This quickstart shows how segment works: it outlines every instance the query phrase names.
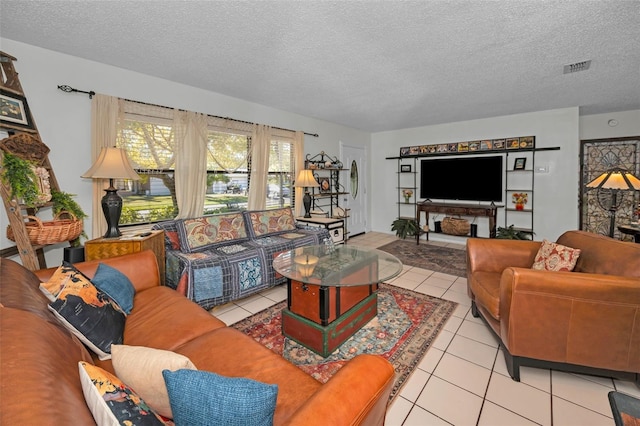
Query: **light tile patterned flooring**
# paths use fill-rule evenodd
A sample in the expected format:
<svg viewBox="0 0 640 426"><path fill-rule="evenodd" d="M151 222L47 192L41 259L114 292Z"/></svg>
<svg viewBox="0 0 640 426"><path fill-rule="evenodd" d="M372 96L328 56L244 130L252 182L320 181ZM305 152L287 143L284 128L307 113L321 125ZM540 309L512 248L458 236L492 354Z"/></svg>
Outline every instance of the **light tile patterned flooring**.
<svg viewBox="0 0 640 426"><path fill-rule="evenodd" d="M466 292L466 279L405 265L403 272L390 283L397 286L457 302L458 307L401 391L389 408L386 421L387 426L465 425L496 426L532 425L581 426L593 425L614 426L607 397L608 392L615 389L640 398L640 389L632 382L525 367L521 368L521 383L515 382L508 375L503 355L497 340L482 321L471 316L469 299ZM248 298L212 309L212 313L226 323L231 324L260 311L286 298L286 287L280 286ZM372 247L379 247L396 239L393 235L381 233L368 233L350 239L348 244ZM463 249L462 245L428 242Z"/></svg>

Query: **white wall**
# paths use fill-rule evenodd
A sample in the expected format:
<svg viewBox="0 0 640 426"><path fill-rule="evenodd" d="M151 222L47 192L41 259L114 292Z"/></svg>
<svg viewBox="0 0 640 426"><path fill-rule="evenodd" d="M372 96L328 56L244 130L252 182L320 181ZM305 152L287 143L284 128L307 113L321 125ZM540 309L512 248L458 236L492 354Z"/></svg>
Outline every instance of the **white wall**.
<svg viewBox="0 0 640 426"><path fill-rule="evenodd" d="M43 141L51 149L49 157L61 190L77 195L76 200L91 217L85 222L85 229L91 230L90 218L103 212L91 212L91 180L79 178L91 165L90 160L91 151L90 128L91 102L87 95L75 93L69 94L56 89L58 85L68 85L74 88L130 99L296 130L319 134L318 138L305 136L305 153L315 154L322 150L334 156L339 156L339 141L358 146L368 146L371 134L357 130L203 90L39 48L7 39L0 39L0 49L18 59L14 64L17 71L30 108ZM62 249L66 243L48 248L45 252L48 266L56 266L62 261ZM1 224L0 248L6 248L14 244L5 238L4 231L8 220L4 212L0 214Z"/></svg>
<svg viewBox="0 0 640 426"><path fill-rule="evenodd" d="M589 115L580 117L580 139L583 140L612 138L625 137L636 137L640 136L640 110L626 111L613 113ZM618 123L613 126L609 125L609 120L614 120Z"/></svg>
<svg viewBox="0 0 640 426"><path fill-rule="evenodd" d="M535 173L534 222L535 238L555 240L563 231L578 228L578 208L577 204L579 164L577 159L579 151L579 126L578 107L460 122L372 134L372 149L376 154L372 159L371 188L376 188L371 194L372 205L385 206L372 211L372 230L390 233L391 224L397 215L397 183L396 179L397 161L384 158L398 156L400 147L532 135L536 137L536 147L561 147L560 151L543 151L536 154L536 166L548 166L549 173ZM462 238L432 233L430 239L457 242L464 242ZM488 235L488 224L486 219L477 219L479 235ZM504 215L501 209L498 214L498 226L505 226ZM481 185L482 181L480 176L476 182L469 182L470 185Z"/></svg>

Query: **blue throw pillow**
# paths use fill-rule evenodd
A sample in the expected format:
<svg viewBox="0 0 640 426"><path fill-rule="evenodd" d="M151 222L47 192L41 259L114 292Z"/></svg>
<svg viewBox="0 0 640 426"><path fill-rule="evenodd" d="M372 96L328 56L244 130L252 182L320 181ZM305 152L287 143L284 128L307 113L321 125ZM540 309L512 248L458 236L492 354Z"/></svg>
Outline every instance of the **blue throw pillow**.
<svg viewBox="0 0 640 426"><path fill-rule="evenodd" d="M174 372L164 369L162 373L167 387L174 423L178 426L184 425L197 426L221 425L230 426L269 426L273 424L278 388L276 384L270 385L245 378L234 378L224 377L211 372L195 370L182 369Z"/></svg>
<svg viewBox="0 0 640 426"><path fill-rule="evenodd" d="M94 285L105 293L120 306L124 313L128 315L131 311L133 307L133 301L135 293L135 289L128 277L113 267L100 263L94 276L91 280Z"/></svg>

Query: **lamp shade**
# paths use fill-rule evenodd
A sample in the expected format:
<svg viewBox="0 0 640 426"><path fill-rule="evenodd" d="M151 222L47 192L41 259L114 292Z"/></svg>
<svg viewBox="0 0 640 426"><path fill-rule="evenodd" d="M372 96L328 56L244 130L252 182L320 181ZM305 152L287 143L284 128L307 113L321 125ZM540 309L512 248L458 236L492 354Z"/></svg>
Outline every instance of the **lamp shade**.
<svg viewBox="0 0 640 426"><path fill-rule="evenodd" d="M640 180L631 173L621 170L614 170L603 173L595 179L590 182L586 185L589 188L598 188L620 190L640 190Z"/></svg>
<svg viewBox="0 0 640 426"><path fill-rule="evenodd" d="M136 180L140 179L137 173L133 170L126 153L123 149L112 147L103 148L99 156L91 168L80 177L87 178L129 179Z"/></svg>
<svg viewBox="0 0 640 426"><path fill-rule="evenodd" d="M313 175L312 171L307 169L301 169L298 174L294 186L299 187L318 187L320 186Z"/></svg>

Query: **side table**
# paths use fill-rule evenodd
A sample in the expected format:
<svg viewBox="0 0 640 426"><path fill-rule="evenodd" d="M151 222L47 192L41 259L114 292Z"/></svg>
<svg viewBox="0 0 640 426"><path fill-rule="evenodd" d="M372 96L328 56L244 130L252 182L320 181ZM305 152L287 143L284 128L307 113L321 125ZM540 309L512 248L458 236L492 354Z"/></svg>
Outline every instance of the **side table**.
<svg viewBox="0 0 640 426"><path fill-rule="evenodd" d="M618 230L623 233L629 235L633 235L635 244L636 243L640 243L640 224L637 225L633 224L629 224L625 225L620 225L618 226Z"/></svg>
<svg viewBox="0 0 640 426"><path fill-rule="evenodd" d="M149 249L155 253L158 262L161 285L164 285L165 277L165 256L164 231L160 230L150 231L149 236L140 236L142 232L129 235L124 235L119 238L99 238L91 240L85 242L85 261L109 258L138 252Z"/></svg>
<svg viewBox="0 0 640 426"><path fill-rule="evenodd" d="M329 231L334 244L341 244L346 243L345 229L345 220L337 218L330 218L318 217L312 218L296 217L295 220L308 226L314 227L325 228Z"/></svg>

